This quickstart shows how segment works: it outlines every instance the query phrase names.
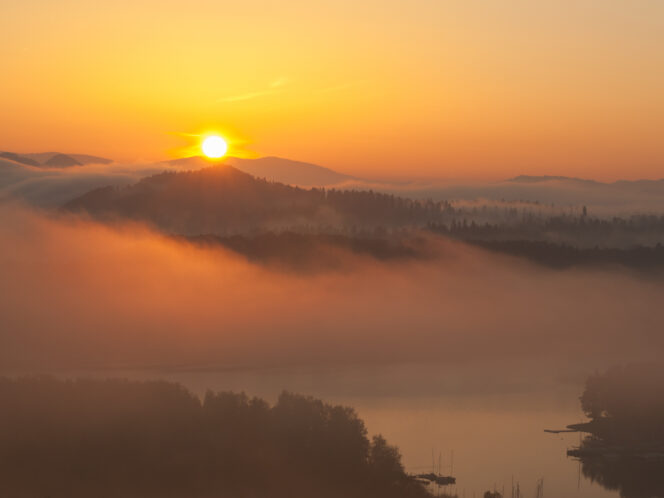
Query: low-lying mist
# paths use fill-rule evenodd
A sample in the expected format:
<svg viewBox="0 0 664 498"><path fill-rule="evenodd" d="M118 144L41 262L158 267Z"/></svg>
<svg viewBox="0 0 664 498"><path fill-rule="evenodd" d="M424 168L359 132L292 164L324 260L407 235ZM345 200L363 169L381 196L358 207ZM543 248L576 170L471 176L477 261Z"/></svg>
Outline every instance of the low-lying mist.
<svg viewBox="0 0 664 498"><path fill-rule="evenodd" d="M108 185L119 186L135 183L143 177L162 172L166 169L176 171L185 169L176 165L171 165L167 168L164 164L120 164L116 163L108 164L89 164L67 168L44 169L25 165L18 165L0 160L0 200L18 200L36 206L49 208L58 207L75 197L82 195L93 189Z"/></svg>
<svg viewBox="0 0 664 498"><path fill-rule="evenodd" d="M343 266L333 271L299 273L279 271L253 263L220 247L207 248L169 238L137 225L109 227L72 217L50 216L18 206L0 206L0 365L3 373L105 368L275 366L360 364L418 362L511 362L523 359L598 365L617 361L650 359L659 355L664 342L659 332L663 317L664 284L617 271L549 270L444 239L437 240L437 256L431 259L378 261L367 256L345 254Z"/></svg>
<svg viewBox="0 0 664 498"><path fill-rule="evenodd" d="M247 160L229 157L222 161L257 177L307 188L320 187L341 190L371 190L414 199L448 200L455 208L470 210L486 207L526 208L545 216L558 215L564 213L579 212L585 205L591 214L602 218L659 213L664 209L664 180L621 181L610 183L562 177L520 177L498 181L425 180L392 182L364 179L354 179L320 167L278 158L266 158ZM66 168L42 168L0 159L0 199L18 199L33 205L44 207L57 207L93 189L110 185L121 186L133 184L145 177L167 171L173 172L195 170L210 167L213 163L196 157L155 163L144 162L88 164ZM297 182L301 176L313 176L319 180ZM304 169L293 175L293 167Z"/></svg>

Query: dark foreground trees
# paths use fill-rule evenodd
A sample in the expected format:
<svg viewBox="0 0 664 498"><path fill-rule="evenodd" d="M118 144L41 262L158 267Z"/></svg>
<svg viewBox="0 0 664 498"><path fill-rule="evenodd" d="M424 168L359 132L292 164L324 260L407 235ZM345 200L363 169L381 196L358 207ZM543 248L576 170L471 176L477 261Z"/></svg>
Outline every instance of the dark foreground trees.
<svg viewBox="0 0 664 498"><path fill-rule="evenodd" d="M581 400L582 408L591 421L579 427L590 434L578 448L567 453L580 458L584 475L608 489L619 490L622 498L647 498L664 496L664 367L660 364L643 364L611 368L605 372L595 374L588 378Z"/></svg>
<svg viewBox="0 0 664 498"><path fill-rule="evenodd" d="M275 405L241 394L208 392L202 401L180 385L163 382L98 381L92 380L60 381L49 378L0 379L0 496L23 497L123 497L292 497L426 497L426 490L405 475L398 451L379 436L369 442L364 424L350 408L330 405L309 397L284 392Z"/></svg>
<svg viewBox="0 0 664 498"><path fill-rule="evenodd" d="M637 445L664 446L664 364L637 364L633 365L613 367L602 373L594 374L587 379L585 389L580 399L583 410L591 420L588 429L595 437L608 442L633 446Z"/></svg>

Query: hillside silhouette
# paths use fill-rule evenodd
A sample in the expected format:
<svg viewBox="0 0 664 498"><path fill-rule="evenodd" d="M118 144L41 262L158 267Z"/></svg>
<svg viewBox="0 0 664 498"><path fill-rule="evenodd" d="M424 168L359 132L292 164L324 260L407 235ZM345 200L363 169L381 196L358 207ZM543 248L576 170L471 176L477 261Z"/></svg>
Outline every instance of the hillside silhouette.
<svg viewBox="0 0 664 498"><path fill-rule="evenodd" d="M179 385L165 382L133 382L121 380L89 380L61 381L50 378L2 379L0 384L0 496L15 497L86 498L91 496L109 498L148 497L384 497L423 498L429 496L423 487L405 474L398 451L378 435L369 440L365 426L352 408L330 405L310 397L284 392L272 407L264 400L227 392L208 392L202 400Z"/></svg>
<svg viewBox="0 0 664 498"><path fill-rule="evenodd" d="M418 259L434 256L438 253L435 234L475 245L488 250L527 259L541 265L558 269L580 266L599 267L627 267L643 271L664 270L664 217L649 215L605 219L589 216L583 209L577 214L543 216L541 204L530 204L518 209L509 205L477 208L454 207L448 202L420 201L377 192L312 188L306 189L257 178L227 165L219 165L192 171L159 173L124 187L110 186L95 189L65 204L63 209L69 212L82 213L104 222L134 221L148 224L168 234L183 236L196 243L223 246L252 260L298 270L334 269L343 266L347 253L381 260Z"/></svg>
<svg viewBox="0 0 664 498"><path fill-rule="evenodd" d="M195 171L173 173L168 172L144 178L135 184L121 188L107 187L96 189L67 203L63 209L74 212L83 212L103 221L130 220L145 222L167 232L185 235L253 233L257 231L293 229L325 231L328 227L354 229L385 227L423 226L428 223L442 220L444 213L450 206L445 202L418 201L370 191L347 191L316 189L304 189L256 178L225 164Z"/></svg>

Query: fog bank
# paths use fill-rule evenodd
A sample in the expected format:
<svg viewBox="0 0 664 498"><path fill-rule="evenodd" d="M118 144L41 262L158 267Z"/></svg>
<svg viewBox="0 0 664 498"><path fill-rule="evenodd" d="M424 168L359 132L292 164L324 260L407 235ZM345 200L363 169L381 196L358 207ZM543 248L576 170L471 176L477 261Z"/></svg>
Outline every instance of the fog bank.
<svg viewBox="0 0 664 498"><path fill-rule="evenodd" d="M233 253L174 241L140 226L111 228L72 218L48 217L20 207L5 205L0 208L0 296L0 366L3 372L56 370L60 369L231 366L255 367L318 364L485 361L509 361L520 358L603 363L659 356L664 342L659 333L663 317L664 284L616 272L556 271L543 269L454 242L440 241L438 257L428 261L384 262L348 255L347 263L341 270L309 274L283 273L250 263Z"/></svg>

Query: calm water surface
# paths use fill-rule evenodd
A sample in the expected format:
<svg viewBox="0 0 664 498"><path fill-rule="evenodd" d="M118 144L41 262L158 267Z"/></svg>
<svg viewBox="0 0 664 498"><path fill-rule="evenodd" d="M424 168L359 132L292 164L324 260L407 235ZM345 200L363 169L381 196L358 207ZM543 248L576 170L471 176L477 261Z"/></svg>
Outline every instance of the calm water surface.
<svg viewBox="0 0 664 498"><path fill-rule="evenodd" d="M95 375L120 376L138 379L165 379L180 382L201 395L208 389L240 391L274 401L283 389L319 397L327 401L353 406L366 424L370 434L380 433L400 448L405 466L409 472L429 472L432 467L432 452L436 467L439 461L442 473L455 475L458 485L440 489L467 497L481 497L486 490L497 489L510 497L512 482L519 484L524 497L534 497L537 479L544 479L544 496L555 498L583 497L588 498L616 497L619 493L607 490L581 476L578 462L566 457L566 450L580 442L577 433L547 434L544 429L563 429L568 424L583 420L578 400L585 374L543 374L533 365L508 371L501 365L473 367L402 365L333 368L153 370L96 373Z"/></svg>

